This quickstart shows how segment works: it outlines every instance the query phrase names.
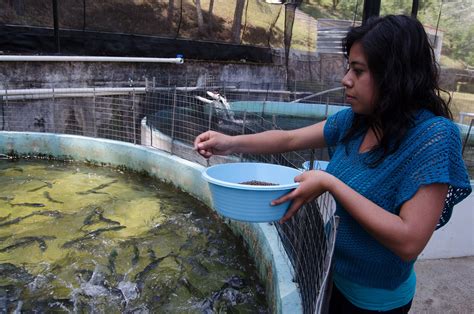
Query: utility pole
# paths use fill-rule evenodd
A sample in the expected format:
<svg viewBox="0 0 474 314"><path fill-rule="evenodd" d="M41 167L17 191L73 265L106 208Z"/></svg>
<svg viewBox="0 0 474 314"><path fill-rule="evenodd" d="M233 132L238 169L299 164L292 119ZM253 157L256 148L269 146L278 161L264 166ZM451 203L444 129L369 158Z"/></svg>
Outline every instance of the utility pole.
<svg viewBox="0 0 474 314"><path fill-rule="evenodd" d="M363 13L362 24L365 24L368 19L373 16L379 16L380 14L380 10L381 0L364 0Z"/></svg>
<svg viewBox="0 0 474 314"><path fill-rule="evenodd" d="M54 31L54 35L56 48L56 52L59 53L60 53L60 43L59 28L59 24L58 19L59 21L58 5L58 1L56 0L52 0L53 10L53 17Z"/></svg>
<svg viewBox="0 0 474 314"><path fill-rule="evenodd" d="M413 18L417 18L418 9L419 5L419 0L413 0L412 2L412 6L411 15Z"/></svg>

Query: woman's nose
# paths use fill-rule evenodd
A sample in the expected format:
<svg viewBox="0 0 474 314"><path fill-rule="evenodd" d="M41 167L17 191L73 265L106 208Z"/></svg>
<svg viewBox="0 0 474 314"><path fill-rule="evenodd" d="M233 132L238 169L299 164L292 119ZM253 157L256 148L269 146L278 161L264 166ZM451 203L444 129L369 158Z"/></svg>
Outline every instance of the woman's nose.
<svg viewBox="0 0 474 314"><path fill-rule="evenodd" d="M349 72L345 74L341 81L342 85L347 88L353 87L352 86L353 83L349 76Z"/></svg>

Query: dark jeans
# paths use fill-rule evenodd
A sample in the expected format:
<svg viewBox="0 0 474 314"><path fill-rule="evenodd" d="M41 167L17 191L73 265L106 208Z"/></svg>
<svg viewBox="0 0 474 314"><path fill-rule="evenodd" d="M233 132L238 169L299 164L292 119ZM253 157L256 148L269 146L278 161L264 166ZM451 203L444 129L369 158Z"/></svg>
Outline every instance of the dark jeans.
<svg viewBox="0 0 474 314"><path fill-rule="evenodd" d="M338 290L333 283L332 291L329 308L329 314L373 314L377 313L400 314L404 314L408 313L411 307L412 301L405 305L404 306L387 311L375 311L362 309L352 304L349 300L345 298L343 294Z"/></svg>

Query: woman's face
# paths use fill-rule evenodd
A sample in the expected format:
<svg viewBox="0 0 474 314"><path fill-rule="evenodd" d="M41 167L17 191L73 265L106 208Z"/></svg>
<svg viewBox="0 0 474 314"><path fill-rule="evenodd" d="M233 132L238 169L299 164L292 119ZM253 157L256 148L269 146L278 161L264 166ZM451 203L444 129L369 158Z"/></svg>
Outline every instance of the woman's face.
<svg viewBox="0 0 474 314"><path fill-rule="evenodd" d="M368 114L372 113L375 107L376 97L376 93L375 82L372 74L369 70L365 54L362 46L360 42L356 42L352 46L349 53L349 67L347 72L343 78L342 83L345 88L346 98L346 102L351 105L353 112L361 114Z"/></svg>

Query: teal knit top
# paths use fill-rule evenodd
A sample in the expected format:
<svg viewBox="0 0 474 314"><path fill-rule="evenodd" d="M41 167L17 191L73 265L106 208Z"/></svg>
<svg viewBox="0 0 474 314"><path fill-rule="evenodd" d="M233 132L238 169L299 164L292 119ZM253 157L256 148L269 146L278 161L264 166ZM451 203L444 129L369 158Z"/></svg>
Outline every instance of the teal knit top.
<svg viewBox="0 0 474 314"><path fill-rule="evenodd" d="M421 110L414 116L414 126L408 131L397 150L383 159L383 161L374 166L372 161L377 160L377 150L364 153L358 153L365 132L360 132L344 144L342 140L351 125L354 114L350 108L330 116L326 122L324 130L325 141L330 147L330 155L331 159L326 171L332 174L359 193L391 213L398 214L403 203L413 197L420 186L435 183L446 183L449 187L444 209L438 225L440 227L448 222L454 206L472 192L465 165L462 158L462 147L459 129L452 121L435 115L428 110ZM406 262L380 243L364 230L336 200L336 214L340 217L335 248L335 272L346 279L364 286L387 289L394 289L407 279L412 269L414 261Z"/></svg>

